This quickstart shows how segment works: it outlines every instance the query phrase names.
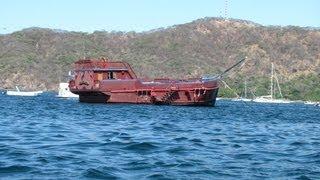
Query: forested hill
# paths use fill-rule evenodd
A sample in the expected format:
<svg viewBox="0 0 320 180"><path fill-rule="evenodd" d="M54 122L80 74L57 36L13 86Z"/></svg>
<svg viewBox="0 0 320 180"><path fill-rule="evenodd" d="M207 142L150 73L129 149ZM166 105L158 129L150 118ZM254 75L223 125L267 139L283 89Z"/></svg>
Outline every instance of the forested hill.
<svg viewBox="0 0 320 180"><path fill-rule="evenodd" d="M241 57L248 56L248 62L236 73L231 73L226 82L240 94L242 93L244 78L248 83L248 88L252 94L259 95L268 94L271 62L275 64L276 72L285 97L295 99L320 100L320 30L315 28L306 28L291 26L282 27L278 26L264 26L247 21L239 20L225 20L217 18L203 18L189 23L140 33L132 32L115 32L97 31L93 33L73 32L59 30L38 28L30 28L10 34L0 35L0 88L13 88L16 84L26 89L56 90L58 85L59 81L65 81L65 76L70 69L73 62L82 57L91 57L95 58L106 57L110 59L128 61L139 76L156 77L171 77L175 78L200 76L208 74L217 74L235 62ZM233 96L232 92L222 88L221 96Z"/></svg>

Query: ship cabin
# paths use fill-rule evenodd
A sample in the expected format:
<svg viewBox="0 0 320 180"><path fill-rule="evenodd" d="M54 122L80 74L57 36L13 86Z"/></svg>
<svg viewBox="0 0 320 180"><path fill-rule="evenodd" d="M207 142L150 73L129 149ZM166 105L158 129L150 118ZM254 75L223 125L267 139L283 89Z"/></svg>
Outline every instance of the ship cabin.
<svg viewBox="0 0 320 180"><path fill-rule="evenodd" d="M136 79L137 77L129 64L125 62L111 62L107 60L104 58L96 60L94 60L88 59L90 60L80 60L76 62L75 63L75 73L77 73L87 71L92 71L94 74L94 79L100 81L106 79Z"/></svg>
<svg viewBox="0 0 320 180"><path fill-rule="evenodd" d="M70 82L70 87L81 90L81 89L85 90L92 89L96 89L100 88L101 81L116 80L122 80L126 81L127 80L136 81L137 77L129 64L125 62L111 62L104 58L100 59L86 59L75 62L74 73L74 80Z"/></svg>

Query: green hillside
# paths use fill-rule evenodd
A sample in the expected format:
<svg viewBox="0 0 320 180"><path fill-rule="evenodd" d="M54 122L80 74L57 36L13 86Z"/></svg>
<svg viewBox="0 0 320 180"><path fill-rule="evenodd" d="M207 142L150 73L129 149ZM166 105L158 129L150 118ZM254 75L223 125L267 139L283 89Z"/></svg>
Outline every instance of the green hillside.
<svg viewBox="0 0 320 180"><path fill-rule="evenodd" d="M138 76L179 78L194 77L218 73L234 63L239 57L248 56L248 62L237 72L233 72L226 80L227 84L241 94L243 93L244 80L247 79L250 97L253 94L257 96L268 94L271 62L274 62L276 70L284 96L291 99L320 100L320 29L289 26L285 27L271 26L265 26L242 20L225 20L217 18L205 18L188 23L141 33L131 32L116 32L96 31L92 33L71 32L59 30L36 28L30 28L10 34L0 35L0 88L7 89L18 85L26 89L56 90L59 82L66 80L65 76L72 67L72 63L80 58L87 57L97 58L106 57L110 59L127 61L131 64ZM235 96L229 89L221 88L220 96L228 97Z"/></svg>

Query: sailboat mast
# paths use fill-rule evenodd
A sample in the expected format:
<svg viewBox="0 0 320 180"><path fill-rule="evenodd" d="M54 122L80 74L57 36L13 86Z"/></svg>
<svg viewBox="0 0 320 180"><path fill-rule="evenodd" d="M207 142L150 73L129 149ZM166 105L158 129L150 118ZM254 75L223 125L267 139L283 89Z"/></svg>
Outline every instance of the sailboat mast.
<svg viewBox="0 0 320 180"><path fill-rule="evenodd" d="M245 98L247 98L247 80L245 78Z"/></svg>
<svg viewBox="0 0 320 180"><path fill-rule="evenodd" d="M271 83L270 90L271 94L269 95L271 95L271 99L273 99L273 78L274 74L273 73L274 69L274 65L275 64L271 63L271 80L270 78Z"/></svg>
<svg viewBox="0 0 320 180"><path fill-rule="evenodd" d="M281 93L281 88L279 84L279 82L276 71L274 71L274 75L277 85L279 92L279 93L281 97L282 98L283 98L282 91Z"/></svg>

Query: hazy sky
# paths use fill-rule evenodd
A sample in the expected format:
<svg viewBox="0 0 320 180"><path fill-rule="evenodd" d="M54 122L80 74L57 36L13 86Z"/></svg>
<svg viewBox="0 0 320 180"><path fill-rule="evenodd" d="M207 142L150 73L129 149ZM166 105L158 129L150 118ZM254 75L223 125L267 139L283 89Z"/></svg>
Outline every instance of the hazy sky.
<svg viewBox="0 0 320 180"><path fill-rule="evenodd" d="M0 33L8 33L30 27L43 27L68 30L91 32L95 30L138 31L144 31L156 28L185 23L203 17L217 17L224 16L224 12L225 0L85 0L0 0ZM265 25L286 25L307 26L320 27L320 0L227 0L228 8L228 17L253 21Z"/></svg>

